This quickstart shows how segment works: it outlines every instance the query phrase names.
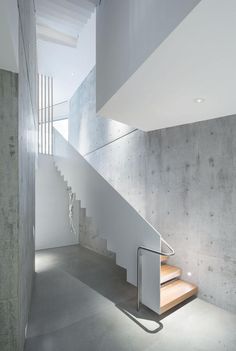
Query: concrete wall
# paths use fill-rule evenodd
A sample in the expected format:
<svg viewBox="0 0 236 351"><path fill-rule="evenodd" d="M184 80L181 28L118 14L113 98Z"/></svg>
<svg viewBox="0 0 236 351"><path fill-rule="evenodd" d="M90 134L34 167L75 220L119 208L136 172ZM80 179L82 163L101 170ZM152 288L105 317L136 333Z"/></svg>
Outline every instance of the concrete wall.
<svg viewBox="0 0 236 351"><path fill-rule="evenodd" d="M37 140L37 91L37 69L35 12L33 0L18 0L19 12L19 114L18 122L19 162L19 170L18 168L19 185L19 281L19 349L23 349L25 330L27 326L28 314L30 306L34 269L34 250L35 244L34 240L35 218L35 159Z"/></svg>
<svg viewBox="0 0 236 351"><path fill-rule="evenodd" d="M75 93L73 97L70 101L69 134L69 141L82 155L86 155L95 151L125 135L127 135L135 129L118 122L109 119L105 119L96 115L96 69L94 68ZM93 224L93 219L86 216L86 209L80 207L79 214L79 240L81 245L106 256L110 257L114 257L114 253L110 252L107 248L106 240L101 239L96 233L96 229ZM91 139L91 129L93 132L93 136Z"/></svg>
<svg viewBox="0 0 236 351"><path fill-rule="evenodd" d="M16 350L17 341L16 334L18 323L18 278L19 274L18 259L18 135L17 131L18 117L18 75L7 71L0 70L0 121L1 125L0 132L0 350Z"/></svg>
<svg viewBox="0 0 236 351"><path fill-rule="evenodd" d="M0 55L0 67L1 69L13 72L18 72L18 43L19 31L18 10L16 5L17 1L15 0L10 0L6 1L0 1L0 12L1 16L0 27L0 44L1 48Z"/></svg>
<svg viewBox="0 0 236 351"><path fill-rule="evenodd" d="M77 90L70 101L70 112L69 135L69 139L71 143L76 149L80 150L80 153L84 155L112 141L133 130L133 128L118 122L117 122L97 116L94 118L96 114L96 68L93 68L87 77ZM90 132L92 126L94 135L92 139Z"/></svg>
<svg viewBox="0 0 236 351"><path fill-rule="evenodd" d="M23 350L25 334L30 304L34 267L34 196L35 192L34 183L36 132L36 47L33 0L18 0L19 9L19 76L9 72L1 71L0 76L1 95L0 112L1 123L0 134L1 165L0 184L0 233L1 239L0 252L0 351Z"/></svg>
<svg viewBox="0 0 236 351"><path fill-rule="evenodd" d="M97 58L96 62L97 68L97 112L106 103L147 58L167 37L193 8L201 1L199 0L130 0L102 0L100 5L97 9L97 23L96 27L97 49Z"/></svg>
<svg viewBox="0 0 236 351"><path fill-rule="evenodd" d="M183 268L183 278L196 283L199 287L199 296L205 300L231 311L236 312L236 237L235 233L236 223L235 211L236 203L236 115L147 133L136 130L118 136L118 127L117 122L103 120L101 126L101 134L99 134L99 124L101 119L89 113L92 109L90 103L86 104L86 100L95 104L93 97L86 98L83 105L83 114L81 114L81 101L77 91L71 102L72 109L69 118L70 130L69 141L81 152L94 168L132 204L139 212L143 216L160 231L163 236L176 250L176 255L169 261ZM114 133L107 144L107 135L111 128ZM95 91L88 89L87 93L80 88L80 94L85 95ZM99 147L94 150L96 142ZM102 132L104 136L104 142L102 142Z"/></svg>
<svg viewBox="0 0 236 351"><path fill-rule="evenodd" d="M71 245L78 243L78 240L71 231L69 216L69 197L67 189L67 185L63 178L56 169L54 165L52 156L43 155L39 155L38 162L38 168L36 172L36 217L35 240L35 244L36 250ZM78 222L79 211L78 210L74 212L75 217L77 214L77 224ZM77 225L77 234L79 229Z"/></svg>

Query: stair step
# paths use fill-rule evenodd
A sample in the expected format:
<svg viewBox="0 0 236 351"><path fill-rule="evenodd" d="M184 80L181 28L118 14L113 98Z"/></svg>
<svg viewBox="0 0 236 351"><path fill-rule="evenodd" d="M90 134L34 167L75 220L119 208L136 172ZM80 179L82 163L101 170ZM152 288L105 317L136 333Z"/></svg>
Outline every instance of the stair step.
<svg viewBox="0 0 236 351"><path fill-rule="evenodd" d="M162 254L161 259L161 263L166 263L168 259L168 256L163 256Z"/></svg>
<svg viewBox="0 0 236 351"><path fill-rule="evenodd" d="M166 283L166 282L176 278L180 277L181 273L181 269L177 267L173 266L171 266L166 264L161 266L160 275L161 284Z"/></svg>
<svg viewBox="0 0 236 351"><path fill-rule="evenodd" d="M172 308L190 297L197 294L197 287L193 284L186 282L182 280L178 279L165 285L161 287L160 292L161 293L160 300L160 314L161 314Z"/></svg>

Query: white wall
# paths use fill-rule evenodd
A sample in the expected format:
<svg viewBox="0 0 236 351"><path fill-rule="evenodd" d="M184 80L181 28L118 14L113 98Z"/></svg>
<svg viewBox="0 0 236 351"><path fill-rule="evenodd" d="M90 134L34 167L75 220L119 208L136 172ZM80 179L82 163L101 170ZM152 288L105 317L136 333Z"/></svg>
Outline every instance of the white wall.
<svg viewBox="0 0 236 351"><path fill-rule="evenodd" d="M54 77L54 103L58 103L70 99L74 93L95 65L96 59L96 12L94 12L83 29L79 37L77 47L73 48L49 42L38 40L38 57L39 73Z"/></svg>
<svg viewBox="0 0 236 351"><path fill-rule="evenodd" d="M194 7L201 1L198 0L118 0L102 0L101 4L97 9L96 32L97 60L96 64L97 74L97 112L106 103L151 54L168 36ZM111 115L110 118L114 119Z"/></svg>
<svg viewBox="0 0 236 351"><path fill-rule="evenodd" d="M56 169L53 163L53 156L39 155L38 164L38 168L36 172L36 218L35 241L36 250L57 247L70 245L78 243L77 242L74 235L70 229L68 207L69 209L67 186L63 179Z"/></svg>

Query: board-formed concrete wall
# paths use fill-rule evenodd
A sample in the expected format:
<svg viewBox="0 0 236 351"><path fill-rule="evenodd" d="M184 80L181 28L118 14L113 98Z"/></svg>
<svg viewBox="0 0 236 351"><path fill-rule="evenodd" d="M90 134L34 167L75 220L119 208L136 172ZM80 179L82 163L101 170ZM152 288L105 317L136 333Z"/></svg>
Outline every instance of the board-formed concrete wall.
<svg viewBox="0 0 236 351"><path fill-rule="evenodd" d="M106 144L107 145L117 139L132 132L134 129L124 124L100 117L96 115L96 86L96 73L94 67L85 80L77 90L70 102L69 137L70 142L81 154L85 155L94 151ZM79 216L79 240L81 245L106 256L111 257L115 255L108 250L106 240L99 238L96 232L96 229L93 224L93 219L86 216L86 210L80 207ZM93 139L90 134L91 126L93 131Z"/></svg>
<svg viewBox="0 0 236 351"><path fill-rule="evenodd" d="M35 241L34 237L35 223L35 158L37 147L37 80L36 32L34 0L18 0L19 10L19 107L18 127L19 161L19 242L19 329L18 334L19 350L23 349L30 305L33 280L34 270L34 255Z"/></svg>
<svg viewBox="0 0 236 351"><path fill-rule="evenodd" d="M18 75L4 70L0 70L0 164L0 350L12 350L16 349L17 342L16 337L18 310L18 277L19 273L18 260L18 135L17 131L18 119Z"/></svg>
<svg viewBox="0 0 236 351"><path fill-rule="evenodd" d="M29 310L34 270L34 201L35 191L34 184L36 137L36 49L35 20L33 0L18 0L19 10L19 75L0 70L0 119L1 123L0 134L0 351L23 350Z"/></svg>
<svg viewBox="0 0 236 351"><path fill-rule="evenodd" d="M199 296L205 300L231 311L236 312L236 218L235 214L236 206L236 116L230 116L217 119L145 133L137 130L133 130L118 137L118 127L117 122L103 120L85 111L91 111L91 100L95 105L95 99L88 96L94 90L82 91L88 88L84 83L79 89L72 99L71 104L72 108L69 119L69 128L77 132L69 135L69 140L97 171L138 210L140 214L158 229L162 235L176 250L176 255L169 261L183 269L183 278L199 285ZM107 135L112 128L113 132L112 138L107 143ZM80 95L87 96L86 99L80 100ZM100 119L102 131L100 136L99 129ZM87 142L84 150L83 140ZM93 148L97 142L97 151ZM105 137L102 143L102 132ZM83 106L81 115L81 100Z"/></svg>
<svg viewBox="0 0 236 351"><path fill-rule="evenodd" d="M77 90L70 101L70 112L69 135L70 141L74 147L78 149L83 155L93 151L102 146L130 132L135 129L118 122L115 122L109 119L105 119L99 116L96 116L96 70L94 67L87 77ZM93 139L90 134L91 126L93 126Z"/></svg>

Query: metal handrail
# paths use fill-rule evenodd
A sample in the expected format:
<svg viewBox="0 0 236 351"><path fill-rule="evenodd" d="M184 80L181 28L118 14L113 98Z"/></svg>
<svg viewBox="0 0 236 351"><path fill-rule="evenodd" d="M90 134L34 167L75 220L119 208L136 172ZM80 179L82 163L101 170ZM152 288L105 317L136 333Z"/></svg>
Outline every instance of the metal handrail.
<svg viewBox="0 0 236 351"><path fill-rule="evenodd" d="M137 249L137 311L139 311L140 307L140 279L139 275L140 263L139 256L140 258L140 251L144 250L152 253L169 257L174 255L175 253L174 249L161 237L160 240L169 248L171 252L164 252L151 249L146 247L140 246Z"/></svg>

